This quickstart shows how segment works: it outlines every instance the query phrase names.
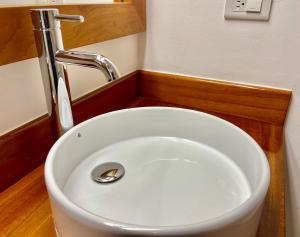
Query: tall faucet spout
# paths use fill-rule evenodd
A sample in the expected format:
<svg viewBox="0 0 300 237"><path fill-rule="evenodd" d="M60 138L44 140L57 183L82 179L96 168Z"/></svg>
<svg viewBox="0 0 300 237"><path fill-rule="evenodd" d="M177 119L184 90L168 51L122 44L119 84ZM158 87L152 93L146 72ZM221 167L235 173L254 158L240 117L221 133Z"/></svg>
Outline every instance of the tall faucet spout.
<svg viewBox="0 0 300 237"><path fill-rule="evenodd" d="M60 136L73 127L74 124L72 112L72 104L68 80L68 74L66 68L66 64L70 64L99 69L104 73L108 82L118 79L120 75L115 65L106 57L96 54L81 52L64 50L61 29L61 21L83 22L84 18L81 16L60 14L58 9L48 8L43 8L41 9L32 9L31 12L32 21L34 28L34 33L36 44L40 65L46 98L48 113L51 119L51 123L53 127L53 135L56 137Z"/></svg>
<svg viewBox="0 0 300 237"><path fill-rule="evenodd" d="M86 67L95 68L100 70L104 73L106 77L108 82L113 81L119 79L120 75L115 65L109 59L104 56L96 54L83 52L59 50L58 52L57 50L55 57L57 62L60 63L72 65L77 65Z"/></svg>

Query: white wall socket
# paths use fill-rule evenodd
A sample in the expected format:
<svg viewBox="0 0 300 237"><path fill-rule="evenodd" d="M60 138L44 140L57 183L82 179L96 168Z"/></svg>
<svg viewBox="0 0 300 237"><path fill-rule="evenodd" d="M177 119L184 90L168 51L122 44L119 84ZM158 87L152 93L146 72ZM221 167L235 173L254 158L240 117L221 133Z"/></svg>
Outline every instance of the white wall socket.
<svg viewBox="0 0 300 237"><path fill-rule="evenodd" d="M234 2L235 5L233 11L238 12L242 12L246 11L246 5L247 1L245 0L235 0L235 4Z"/></svg>
<svg viewBox="0 0 300 237"><path fill-rule="evenodd" d="M250 12L246 10L247 2L252 0L226 0L225 11L225 19L242 20L254 20L265 21L269 20L272 3L272 0L264 0L262 1L261 10L260 12Z"/></svg>

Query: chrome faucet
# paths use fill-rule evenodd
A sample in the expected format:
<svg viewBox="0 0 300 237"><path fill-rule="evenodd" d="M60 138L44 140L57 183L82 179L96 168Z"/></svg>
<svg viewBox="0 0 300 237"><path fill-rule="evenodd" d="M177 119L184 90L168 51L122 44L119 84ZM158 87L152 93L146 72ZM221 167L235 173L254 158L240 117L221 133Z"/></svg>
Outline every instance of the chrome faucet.
<svg viewBox="0 0 300 237"><path fill-rule="evenodd" d="M108 82L114 81L120 77L120 75L115 65L107 58L101 55L90 53L64 50L60 21L80 22L84 22L83 16L59 14L58 9L51 9L31 9L31 16L34 29L34 33L43 82L47 105L48 113L52 120L57 136L60 136L74 126L72 111L70 92L66 67L67 64L77 65L87 67L95 68L101 70L106 77Z"/></svg>

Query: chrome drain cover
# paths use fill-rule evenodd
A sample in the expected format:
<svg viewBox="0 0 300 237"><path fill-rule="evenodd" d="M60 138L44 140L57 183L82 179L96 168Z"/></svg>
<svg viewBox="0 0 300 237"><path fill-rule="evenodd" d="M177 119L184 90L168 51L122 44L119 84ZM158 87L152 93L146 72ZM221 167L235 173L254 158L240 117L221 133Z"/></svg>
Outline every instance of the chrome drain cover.
<svg viewBox="0 0 300 237"><path fill-rule="evenodd" d="M113 162L109 162L111 163L105 163L98 166L94 168L91 175L93 180L98 183L110 183L115 182L124 176L125 172L125 170L123 166L121 164Z"/></svg>

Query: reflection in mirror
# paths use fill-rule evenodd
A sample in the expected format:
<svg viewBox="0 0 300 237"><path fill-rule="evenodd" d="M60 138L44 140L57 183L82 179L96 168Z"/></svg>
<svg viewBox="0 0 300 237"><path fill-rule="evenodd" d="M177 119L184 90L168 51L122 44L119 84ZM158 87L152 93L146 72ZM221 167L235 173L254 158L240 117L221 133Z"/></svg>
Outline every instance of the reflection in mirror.
<svg viewBox="0 0 300 237"><path fill-rule="evenodd" d="M82 3L80 4L87 3L112 3L115 1L113 0L0 0L0 5L25 5L48 4L64 4L64 3L69 4L73 4Z"/></svg>

